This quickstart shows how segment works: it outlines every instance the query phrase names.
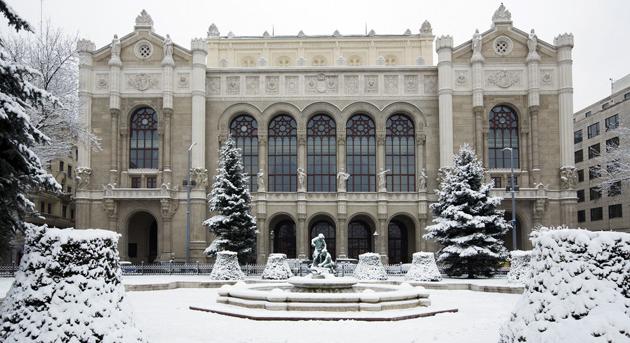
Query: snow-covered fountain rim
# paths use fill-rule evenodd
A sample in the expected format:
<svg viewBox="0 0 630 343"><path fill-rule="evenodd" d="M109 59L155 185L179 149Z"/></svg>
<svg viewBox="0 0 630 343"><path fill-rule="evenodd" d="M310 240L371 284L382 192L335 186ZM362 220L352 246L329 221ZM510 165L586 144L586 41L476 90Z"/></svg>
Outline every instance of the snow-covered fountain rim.
<svg viewBox="0 0 630 343"><path fill-rule="evenodd" d="M300 288L313 289L311 288L320 289L336 289L349 288L355 285L359 282L356 278L350 277L335 277L333 278L329 277L320 279L308 277L292 277L286 281L295 287Z"/></svg>

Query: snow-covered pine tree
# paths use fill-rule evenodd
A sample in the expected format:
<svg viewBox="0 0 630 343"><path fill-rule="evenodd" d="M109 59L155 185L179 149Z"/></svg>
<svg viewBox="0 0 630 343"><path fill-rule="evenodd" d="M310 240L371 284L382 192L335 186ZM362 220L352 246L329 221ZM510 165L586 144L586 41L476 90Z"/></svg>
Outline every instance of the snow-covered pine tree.
<svg viewBox="0 0 630 343"><path fill-rule="evenodd" d="M206 254L215 254L219 251L232 251L238 253L238 258L240 263L250 262L255 256L256 232L256 222L250 211L251 198L247 185L247 177L243 168L240 149L237 148L233 139L229 137L220 149L219 167L217 171L209 198L210 211L216 214L203 222L217 237L206 250Z"/></svg>
<svg viewBox="0 0 630 343"><path fill-rule="evenodd" d="M503 211L496 209L502 199L490 195L493 183L484 183L484 170L481 163L470 146L466 144L460 147L459 153L454 157L454 166L445 172L440 186L438 202L431 204L434 224L426 228L427 232L423 238L434 240L441 245L438 255L438 262L444 265L447 274L453 276L467 275L470 279L479 276L489 276L498 268L500 263L508 256L502 237L512 227L503 219Z"/></svg>
<svg viewBox="0 0 630 343"><path fill-rule="evenodd" d="M30 82L36 78L36 71L30 68L11 61L6 53L2 39L0 37L0 194L0 245L7 242L7 238L17 230L24 230L23 218L28 213L34 211L34 204L27 198L27 194L38 189L46 189L52 191L60 191L60 187L53 177L46 172L37 156L31 149L36 145L46 143L49 139L31 124L28 113L32 108L41 104L45 101L52 106L58 105L57 101L45 91L38 88ZM31 31L29 24L18 16L7 4L4 0L0 0L0 13L7 18L9 26L17 30Z"/></svg>

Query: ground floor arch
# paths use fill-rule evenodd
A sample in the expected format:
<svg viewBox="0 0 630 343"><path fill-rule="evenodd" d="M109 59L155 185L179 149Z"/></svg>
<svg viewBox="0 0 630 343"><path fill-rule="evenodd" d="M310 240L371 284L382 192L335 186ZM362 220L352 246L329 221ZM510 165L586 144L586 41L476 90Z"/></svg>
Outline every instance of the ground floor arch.
<svg viewBox="0 0 630 343"><path fill-rule="evenodd" d="M336 226L334 222L330 217L324 216L317 216L310 221L309 228L309 239L308 244L310 247L309 254L308 258L311 258L313 253L314 249L310 244L310 240L317 236L320 233L324 235L327 248L327 250L331 255L332 259L336 259L336 245L337 241L336 236Z"/></svg>
<svg viewBox="0 0 630 343"><path fill-rule="evenodd" d="M351 258L358 259L358 256L367 252L374 252L374 237L375 225L369 217L365 216L357 216L348 223L348 229L347 233L348 237L348 257Z"/></svg>
<svg viewBox="0 0 630 343"><path fill-rule="evenodd" d="M270 225L270 233L272 240L272 253L279 253L286 254L287 258L297 258L296 233L296 228L295 221L290 217L285 215L281 215L273 219Z"/></svg>
<svg viewBox="0 0 630 343"><path fill-rule="evenodd" d="M133 213L129 218L127 225L127 259L133 263L150 263L155 262L158 256L158 224L156 218L151 214L144 211Z"/></svg>
<svg viewBox="0 0 630 343"><path fill-rule="evenodd" d="M411 219L406 216L400 215L392 218L388 224L388 242L387 246L388 250L388 263L392 264L397 263L407 263L411 262L411 258L416 246L416 231L415 224L412 219Z"/></svg>

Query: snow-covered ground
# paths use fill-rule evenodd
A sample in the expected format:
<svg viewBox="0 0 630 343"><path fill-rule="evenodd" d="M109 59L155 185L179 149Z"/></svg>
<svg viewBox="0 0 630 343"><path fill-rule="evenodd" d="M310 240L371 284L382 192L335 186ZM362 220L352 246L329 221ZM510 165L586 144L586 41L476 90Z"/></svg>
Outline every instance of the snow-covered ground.
<svg viewBox="0 0 630 343"><path fill-rule="evenodd" d="M446 343L453 342L481 343L498 341L498 327L505 321L520 295L463 291L428 290L433 305L443 308L457 307L460 312L442 314L432 317L393 322L360 322L352 321L330 322L313 321L285 322L269 322L248 320L189 310L190 305L202 306L214 301L217 289L192 289L188 288L160 291L127 292L127 296L133 308L136 324L147 336L150 342L225 342L248 343L335 342L442 342ZM208 275L204 276L136 276L123 278L126 284L162 283L176 281L208 281ZM4 295L11 285L12 279L0 278L0 298ZM505 279L497 280L472 280L472 282L480 284L507 284ZM451 278L441 282L455 282ZM457 282L470 282L471 280L457 280Z"/></svg>

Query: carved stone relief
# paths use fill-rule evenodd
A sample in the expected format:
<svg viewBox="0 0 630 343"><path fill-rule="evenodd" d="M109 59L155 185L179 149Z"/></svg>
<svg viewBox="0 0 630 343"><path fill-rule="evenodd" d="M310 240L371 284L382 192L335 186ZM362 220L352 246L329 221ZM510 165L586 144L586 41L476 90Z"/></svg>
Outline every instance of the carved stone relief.
<svg viewBox="0 0 630 343"><path fill-rule="evenodd" d="M322 73L317 75L305 76L306 89L306 93L311 94L336 94L338 91L338 76L334 75L326 75Z"/></svg>
<svg viewBox="0 0 630 343"><path fill-rule="evenodd" d="M521 71L507 71L503 70L501 71L488 71L486 75L487 75L486 86L495 86L501 88L509 88L516 85L520 85L521 77Z"/></svg>
<svg viewBox="0 0 630 343"><path fill-rule="evenodd" d="M190 81L190 74L188 73L178 73L177 76L176 85L177 83L177 88L182 89L186 89L189 87Z"/></svg>
<svg viewBox="0 0 630 343"><path fill-rule="evenodd" d="M109 88L109 75L105 73L98 73L100 74L96 74L96 77L95 86L97 90L108 90Z"/></svg>
<svg viewBox="0 0 630 343"><path fill-rule="evenodd" d="M210 95L220 95L221 89L221 81L220 77L210 77L206 79L206 85L207 93Z"/></svg>
<svg viewBox="0 0 630 343"><path fill-rule="evenodd" d="M456 71L455 76L455 83L457 87L467 87L469 83L468 71Z"/></svg>
<svg viewBox="0 0 630 343"><path fill-rule="evenodd" d="M405 93L417 93L418 91L418 76L416 75L405 75L404 78L404 85Z"/></svg>
<svg viewBox="0 0 630 343"><path fill-rule="evenodd" d="M246 93L249 95L256 95L259 93L260 85L259 76L247 76L246 79Z"/></svg>
<svg viewBox="0 0 630 343"><path fill-rule="evenodd" d="M299 92L298 85L298 80L299 80L298 76L286 76L285 79L285 85L286 93L291 94L296 94Z"/></svg>
<svg viewBox="0 0 630 343"><path fill-rule="evenodd" d="M238 76L230 76L226 78L226 93L229 95L238 95L240 92L240 77Z"/></svg>
<svg viewBox="0 0 630 343"><path fill-rule="evenodd" d="M279 77L277 76L267 76L265 82L265 90L266 94L273 95L275 95L279 93Z"/></svg>
<svg viewBox="0 0 630 343"><path fill-rule="evenodd" d="M385 75L384 79L385 87L385 93L390 94L397 94L398 92L399 87L398 85L399 79L398 75Z"/></svg>
<svg viewBox="0 0 630 343"><path fill-rule="evenodd" d="M541 73L541 81L542 85L547 86L551 86L553 83L553 71L551 70L542 70Z"/></svg>
<svg viewBox="0 0 630 343"><path fill-rule="evenodd" d="M435 75L425 75L424 78L424 93L427 94L433 94L437 93L437 76Z"/></svg>
<svg viewBox="0 0 630 343"><path fill-rule="evenodd" d="M366 75L365 78L365 93L368 94L374 94L378 93L378 76L376 75Z"/></svg>
<svg viewBox="0 0 630 343"><path fill-rule="evenodd" d="M345 75L344 78L345 90L346 94L358 94L359 92L359 77L356 75Z"/></svg>
<svg viewBox="0 0 630 343"><path fill-rule="evenodd" d="M127 74L127 85L131 88L141 91L145 91L151 89L159 89L159 82L160 74L135 73L137 74Z"/></svg>

